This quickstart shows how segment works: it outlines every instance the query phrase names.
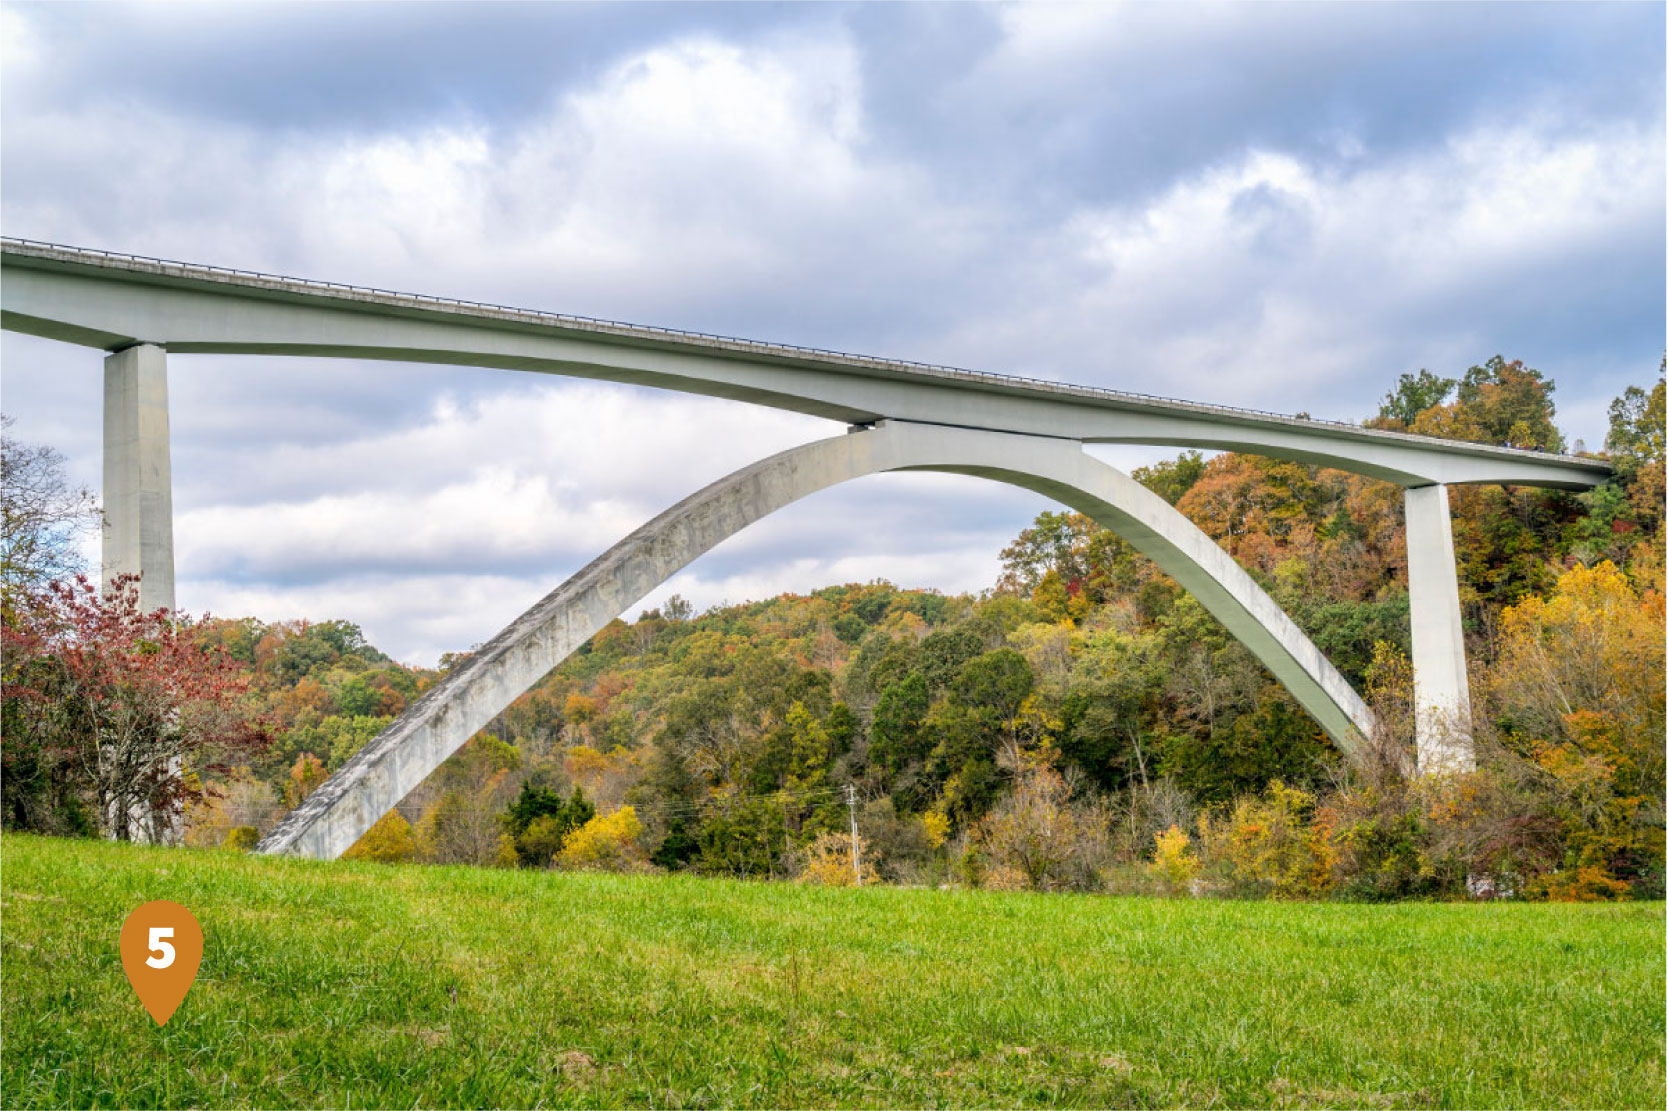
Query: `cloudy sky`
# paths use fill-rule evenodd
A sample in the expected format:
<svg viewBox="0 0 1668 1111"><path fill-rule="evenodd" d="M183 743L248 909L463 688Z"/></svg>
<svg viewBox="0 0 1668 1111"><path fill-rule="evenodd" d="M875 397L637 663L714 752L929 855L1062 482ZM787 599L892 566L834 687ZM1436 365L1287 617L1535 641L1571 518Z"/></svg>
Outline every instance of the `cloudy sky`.
<svg viewBox="0 0 1668 1111"><path fill-rule="evenodd" d="M1 8L0 221L15 236L1333 417L1368 416L1396 374L1424 367L1453 375L1499 351L1555 377L1561 424L1597 447L1613 395L1653 379L1665 342L1664 7L1659 4L1041 5L123 5L16 3ZM840 430L824 422L726 402L514 373L322 360L179 356L170 358L179 604L192 613L354 619L379 646L413 663L477 643L620 536L699 486L764 454ZM989 586L1000 549L1046 502L970 478L883 475L811 498L730 541L668 585L701 606L878 577L954 591ZM96 353L6 334L2 401L21 438L56 444L88 485L99 483L100 359ZM1127 467L1161 453L1119 448L1105 456Z"/></svg>

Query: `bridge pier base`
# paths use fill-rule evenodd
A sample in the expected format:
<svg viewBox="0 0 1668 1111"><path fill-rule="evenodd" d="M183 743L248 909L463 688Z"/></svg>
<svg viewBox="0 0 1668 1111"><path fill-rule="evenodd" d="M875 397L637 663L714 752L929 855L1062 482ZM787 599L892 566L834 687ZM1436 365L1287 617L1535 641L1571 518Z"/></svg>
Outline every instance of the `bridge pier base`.
<svg viewBox="0 0 1668 1111"><path fill-rule="evenodd" d="M175 609L169 413L165 350L158 345L141 344L109 354L105 360L103 468L103 532L101 581L107 585L119 575L137 574L140 610ZM159 813L140 806L126 815L130 840L177 845L183 840L183 814ZM176 758L168 771L177 776L182 770Z"/></svg>
<svg viewBox="0 0 1668 1111"><path fill-rule="evenodd" d="M175 609L175 596L168 394L165 351L161 346L141 344L109 354L105 361L103 469L104 522L102 553L102 579L106 584L121 574L140 574L139 595L142 610Z"/></svg>
<svg viewBox="0 0 1668 1111"><path fill-rule="evenodd" d="M1406 489L1405 503L1418 770L1421 774L1470 771L1475 765L1467 666L1447 486L1439 484Z"/></svg>

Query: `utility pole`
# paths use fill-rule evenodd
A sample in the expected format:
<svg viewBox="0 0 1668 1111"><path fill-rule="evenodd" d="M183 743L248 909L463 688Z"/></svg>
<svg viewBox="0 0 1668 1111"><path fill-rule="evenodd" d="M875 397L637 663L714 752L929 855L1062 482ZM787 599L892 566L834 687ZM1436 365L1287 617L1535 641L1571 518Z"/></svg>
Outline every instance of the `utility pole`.
<svg viewBox="0 0 1668 1111"><path fill-rule="evenodd" d="M855 810L856 792L854 785L848 784L845 788L851 827L851 852L855 886L861 886L861 875L859 855L858 829Z"/></svg>

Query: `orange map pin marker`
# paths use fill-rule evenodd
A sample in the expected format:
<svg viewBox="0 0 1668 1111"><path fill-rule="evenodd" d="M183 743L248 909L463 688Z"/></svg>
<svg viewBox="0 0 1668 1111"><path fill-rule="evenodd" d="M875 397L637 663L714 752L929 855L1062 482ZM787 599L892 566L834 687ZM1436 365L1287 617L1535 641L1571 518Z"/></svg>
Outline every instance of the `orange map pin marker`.
<svg viewBox="0 0 1668 1111"><path fill-rule="evenodd" d="M120 932L120 952L126 974L144 1006L159 1026L167 1022L183 1000L198 972L204 944L200 925L188 909L172 901L158 900L141 905L128 916Z"/></svg>

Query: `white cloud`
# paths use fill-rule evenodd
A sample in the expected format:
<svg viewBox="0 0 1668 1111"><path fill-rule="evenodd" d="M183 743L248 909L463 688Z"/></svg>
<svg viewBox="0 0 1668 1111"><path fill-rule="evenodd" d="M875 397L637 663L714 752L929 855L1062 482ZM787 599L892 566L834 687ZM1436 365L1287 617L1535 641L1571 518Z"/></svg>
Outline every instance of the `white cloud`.
<svg viewBox="0 0 1668 1111"><path fill-rule="evenodd" d="M1289 154L1257 150L1199 172L1140 202L1081 209L1064 222L1056 241L1058 251L1079 260L1081 285L999 316L967 321L956 345L1012 361L1037 357L1036 336L1050 336L1048 371L1065 372L1064 352L1086 352L1124 387L1284 410L1317 409L1317 415L1361 416L1323 406L1361 393L1358 382L1388 382L1383 367L1456 369L1498 351L1534 357L1488 329L1501 321L1460 307L1566 260L1623 249L1642 226L1661 221L1665 153L1661 131L1620 125L1552 138L1527 128L1467 132L1434 149L1337 168L1321 168ZM1561 311L1583 291L1530 285L1515 316Z"/></svg>
<svg viewBox="0 0 1668 1111"><path fill-rule="evenodd" d="M599 552L685 493L760 456L839 430L825 422L736 405L591 384L551 385L522 375L519 382L467 404L442 396L425 421L321 445L273 442L253 445L255 466L239 476L181 476L195 499L179 498L177 532L181 578L301 578L380 566L435 570L541 562L558 566Z"/></svg>
<svg viewBox="0 0 1668 1111"><path fill-rule="evenodd" d="M37 237L255 268L296 269L330 278L606 314L665 312L670 304L768 292L819 256L841 256L851 235L869 242L903 210L930 210L920 182L905 168L864 160L858 63L849 42L784 40L766 50L697 38L649 50L616 64L591 85L558 99L544 115L508 128L460 122L370 136L259 135L240 127L181 118L123 102L15 115L8 141L30 173L75 181L73 189L12 189L6 222Z"/></svg>
<svg viewBox="0 0 1668 1111"><path fill-rule="evenodd" d="M226 616L256 615L268 622L303 619L343 618L360 625L372 643L404 663L431 667L444 652L465 650L484 641L549 590L550 586L530 578L486 574L417 576L373 573L346 576L311 586L280 586L256 582L198 581L182 588L181 604L192 612Z"/></svg>

